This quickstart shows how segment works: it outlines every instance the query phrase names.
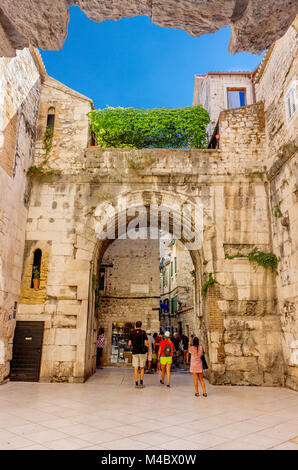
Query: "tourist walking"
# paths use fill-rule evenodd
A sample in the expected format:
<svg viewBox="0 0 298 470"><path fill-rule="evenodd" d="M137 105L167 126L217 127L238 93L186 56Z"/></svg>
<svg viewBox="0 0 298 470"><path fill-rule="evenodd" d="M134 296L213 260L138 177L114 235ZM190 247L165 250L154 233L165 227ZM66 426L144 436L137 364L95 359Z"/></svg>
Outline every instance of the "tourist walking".
<svg viewBox="0 0 298 470"><path fill-rule="evenodd" d="M156 336L155 345L155 349L157 356L157 370L160 371L161 369L160 370L159 353L159 348L160 342L164 339L164 335L161 329L160 331L157 337Z"/></svg>
<svg viewBox="0 0 298 470"><path fill-rule="evenodd" d="M143 380L144 378L144 371L147 359L148 346L149 346L147 335L145 331L141 329L142 323L141 321L137 321L135 330L131 333L129 342L128 343L129 347L132 347L132 366L134 370L135 388L144 388ZM138 370L140 367L140 385L138 379Z"/></svg>
<svg viewBox="0 0 298 470"><path fill-rule="evenodd" d="M185 335L183 333L181 340L183 347L183 355L184 365L188 365L189 363L189 347L188 349L189 343L189 338Z"/></svg>
<svg viewBox="0 0 298 470"><path fill-rule="evenodd" d="M155 332L153 335L153 345L152 362L152 369L153 369L155 373L157 369L158 346L159 345L158 338L158 333Z"/></svg>
<svg viewBox="0 0 298 470"><path fill-rule="evenodd" d="M103 369L103 352L105 337L103 328L100 328L98 333L97 340L97 351L96 362L97 368L102 369Z"/></svg>
<svg viewBox="0 0 298 470"><path fill-rule="evenodd" d="M159 348L158 359L160 363L161 371L161 378L160 383L164 385L165 372L167 375L167 387L170 387L171 369L172 362L174 349L174 345L170 338L170 331L166 331L164 337L164 339L160 341Z"/></svg>
<svg viewBox="0 0 298 470"><path fill-rule="evenodd" d="M203 390L203 397L207 397L206 389L203 377L203 365L202 361L203 351L203 347L199 344L199 340L197 337L193 337L192 345L189 344L189 351L191 355L190 364L190 371L193 375L194 378L195 396L199 396L198 380L199 380Z"/></svg>
<svg viewBox="0 0 298 470"><path fill-rule="evenodd" d="M173 361L175 365L178 365L178 358L180 350L180 341L179 334L176 332L175 332L172 338L172 340L174 347L173 357Z"/></svg>
<svg viewBox="0 0 298 470"><path fill-rule="evenodd" d="M146 335L147 333L148 343L148 351L147 355L148 365L147 373L150 374L152 373L153 348L154 340L152 335L151 330L147 330Z"/></svg>

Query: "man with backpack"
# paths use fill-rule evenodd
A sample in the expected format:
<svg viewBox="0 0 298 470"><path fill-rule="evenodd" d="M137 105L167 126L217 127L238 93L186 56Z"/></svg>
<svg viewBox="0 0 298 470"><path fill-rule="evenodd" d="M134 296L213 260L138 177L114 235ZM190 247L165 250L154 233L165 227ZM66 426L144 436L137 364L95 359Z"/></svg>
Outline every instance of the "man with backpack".
<svg viewBox="0 0 298 470"><path fill-rule="evenodd" d="M135 330L131 333L129 342L127 346L132 347L132 365L134 369L135 387L138 388L144 388L143 380L144 376L144 370L146 363L147 359L148 345L149 347L147 335L145 331L141 329L142 323L141 321L137 321ZM138 380L138 370L140 366L140 386Z"/></svg>
<svg viewBox="0 0 298 470"><path fill-rule="evenodd" d="M170 387L171 368L173 356L174 347L173 343L170 338L170 332L166 331L164 335L164 339L160 342L159 346L158 359L160 361L161 371L161 379L159 383L164 384L165 373L167 373L167 387Z"/></svg>

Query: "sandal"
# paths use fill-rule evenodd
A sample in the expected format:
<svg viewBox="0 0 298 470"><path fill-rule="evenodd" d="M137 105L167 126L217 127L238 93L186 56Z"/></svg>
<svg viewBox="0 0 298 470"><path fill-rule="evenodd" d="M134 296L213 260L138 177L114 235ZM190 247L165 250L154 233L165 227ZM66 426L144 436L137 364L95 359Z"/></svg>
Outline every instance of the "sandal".
<svg viewBox="0 0 298 470"><path fill-rule="evenodd" d="M160 382L162 384L164 384L164 381L163 383L161 379Z"/></svg>
<svg viewBox="0 0 298 470"><path fill-rule="evenodd" d="M195 396L198 397L199 395L199 393L195 393Z"/></svg>
<svg viewBox="0 0 298 470"><path fill-rule="evenodd" d="M206 397L207 397L207 393L204 393L203 396Z"/></svg>

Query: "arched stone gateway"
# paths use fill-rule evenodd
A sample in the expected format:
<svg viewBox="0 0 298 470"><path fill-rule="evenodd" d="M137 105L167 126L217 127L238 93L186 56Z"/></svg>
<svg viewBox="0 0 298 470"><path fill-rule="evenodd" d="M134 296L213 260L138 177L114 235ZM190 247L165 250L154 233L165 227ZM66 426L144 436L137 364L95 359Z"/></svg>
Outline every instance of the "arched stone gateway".
<svg viewBox="0 0 298 470"><path fill-rule="evenodd" d="M134 191L122 194L113 200L113 208L107 201L100 203L94 211L93 219L95 236L94 245L94 253L91 261L92 271L92 276L97 276L100 271L102 263L106 253L116 240L128 240L130 253L137 252L136 240L149 240L158 244L160 230L166 231L176 239L181 240L189 249L195 272L195 317L194 322L198 324L195 331L204 334L206 348L208 340L204 326L203 315L203 305L201 293L202 281L202 272L201 261L204 257L203 239L206 239L205 244L206 250L209 242L207 234L212 230L213 224L207 210L203 208L200 198L190 197L184 193L178 193L174 194L164 190L148 190ZM86 355L85 372L88 376L95 371L96 341L96 333L102 324L101 307L96 308L96 300L95 289L90 290L88 306L88 315L86 337ZM144 322L144 328L153 327L159 332L158 312L154 317L149 323ZM111 326L114 316L104 319L105 328L107 325L108 347L110 346ZM140 319L140 312L136 310L124 319L134 322ZM97 238L104 237L105 233L109 233L110 240ZM134 234L128 232L133 230L132 225L139 228ZM193 236L193 240L190 244L190 231ZM127 246L127 242L122 247L122 252ZM107 224L111 227L110 231L107 230ZM160 264L155 260L156 268ZM185 210L186 204L189 210ZM159 298L156 306L159 306Z"/></svg>
<svg viewBox="0 0 298 470"><path fill-rule="evenodd" d="M207 33L212 33L230 24L232 35L230 46L230 52L250 51L256 53L260 53L285 33L297 14L297 0L161 0L155 1L147 0L31 0L0 0L0 56L14 56L17 49L22 49L31 45L45 49L61 49L67 36L69 16L68 6L79 6L91 20L99 22L110 19L118 20L125 17L146 16L152 18L153 23L161 26L182 29L194 36L200 36Z"/></svg>
<svg viewBox="0 0 298 470"><path fill-rule="evenodd" d="M41 290L28 294L27 283L30 279L24 275L22 292L18 314L18 320L45 321L45 327L40 379L82 382L95 371L95 336L98 325L93 288L93 275L98 272L103 256L114 240L99 240L97 236L100 230L106 230L107 223L115 221L116 236L122 235L130 223L134 224L138 216L131 212L123 223L124 209L130 210L144 207L146 212L142 220L147 223L150 205L161 207L170 212L170 229L174 227L175 216L187 205L203 214L202 245L190 251L196 272L197 328L204 343L209 364L208 376L212 383L271 385L283 384L284 376L279 317L276 302L275 274L261 267L256 270L246 258L227 259L225 255L246 254L255 246L266 251L270 250L270 225L264 222L269 218L265 180L256 176L264 172L263 162L264 140L262 103L233 113L234 120L238 112L244 127L240 137L238 126L226 128L226 120L230 115L222 115L220 123L221 140L226 144L219 150L172 150L154 149L140 150L88 148L78 157L64 158L59 155L67 155L67 146L52 160L52 170L49 175L33 181L27 228L24 273L32 271L32 260L35 249L40 248L48 265L41 267L43 277ZM210 273L218 283L207 289L207 297L202 297L202 287L208 279ZM233 151L238 138L245 147L245 153ZM192 217L185 217L188 232L194 227ZM161 219L157 218L152 228L161 227ZM39 165L39 154L37 149L35 162ZM60 145L56 136L55 146ZM252 132L256 125L258 133Z"/></svg>

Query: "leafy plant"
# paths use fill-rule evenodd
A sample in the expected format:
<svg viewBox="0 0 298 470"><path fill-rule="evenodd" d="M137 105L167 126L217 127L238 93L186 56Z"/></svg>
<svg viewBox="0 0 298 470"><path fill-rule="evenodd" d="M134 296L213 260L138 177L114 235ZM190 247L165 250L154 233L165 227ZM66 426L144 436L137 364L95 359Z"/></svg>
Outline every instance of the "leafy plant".
<svg viewBox="0 0 298 470"><path fill-rule="evenodd" d="M33 178L39 178L47 176L53 176L51 175L61 176L62 172L60 169L54 169L48 168L50 169L45 169L42 167L36 166L32 166L28 169L27 174L27 176Z"/></svg>
<svg viewBox="0 0 298 470"><path fill-rule="evenodd" d="M209 276L207 281L203 284L202 289L202 296L205 298L207 295L207 291L209 287L209 286L213 286L215 284L220 284L213 278L213 274L211 273L209 273Z"/></svg>
<svg viewBox="0 0 298 470"><path fill-rule="evenodd" d="M255 247L248 255L240 254L242 253L237 253L234 255L226 255L225 257L226 259L243 258L248 258L249 262L259 265L265 268L266 269L271 269L277 276L278 274L277 268L279 260L275 254L270 252L268 253L263 252L259 250Z"/></svg>
<svg viewBox="0 0 298 470"><path fill-rule="evenodd" d="M93 273L92 276L92 288L95 292L96 289L97 283L97 278L96 274Z"/></svg>
<svg viewBox="0 0 298 470"><path fill-rule="evenodd" d="M40 279L40 271L37 266L33 266L32 272L33 278L34 279Z"/></svg>
<svg viewBox="0 0 298 470"><path fill-rule="evenodd" d="M255 263L267 269L268 268L272 270L277 276L278 274L277 268L279 260L275 254L273 253L266 253L261 251L256 248L254 248L254 249L250 254L249 252L248 258L250 262Z"/></svg>
<svg viewBox="0 0 298 470"><path fill-rule="evenodd" d="M43 138L44 147L46 151L46 155L48 155L52 147L53 140L53 136L54 130L52 126L47 126L44 135L44 140Z"/></svg>
<svg viewBox="0 0 298 470"><path fill-rule="evenodd" d="M283 215L280 208L280 201L274 208L274 216L277 218L281 218Z"/></svg>
<svg viewBox="0 0 298 470"><path fill-rule="evenodd" d="M142 109L126 108L119 107L117 108L108 107L102 110L93 110L87 114L91 122L91 129L97 136L99 146L103 148L129 148L133 149L150 148L204 148L207 146L206 127L210 121L208 112L200 105L181 108Z"/></svg>
<svg viewBox="0 0 298 470"><path fill-rule="evenodd" d="M225 258L228 259L233 260L231 259L237 258L241 258L246 257L247 259L248 255L246 255L239 253L234 254L236 255L226 255Z"/></svg>
<svg viewBox="0 0 298 470"><path fill-rule="evenodd" d="M140 160L133 160L132 158L128 158L127 161L127 167L130 169L138 171L143 169L143 162Z"/></svg>
<svg viewBox="0 0 298 470"><path fill-rule="evenodd" d="M255 178L260 178L263 182L264 178L264 173L256 171L254 172L252 172L246 175L245 176L249 178L251 182L254 182L255 180Z"/></svg>

